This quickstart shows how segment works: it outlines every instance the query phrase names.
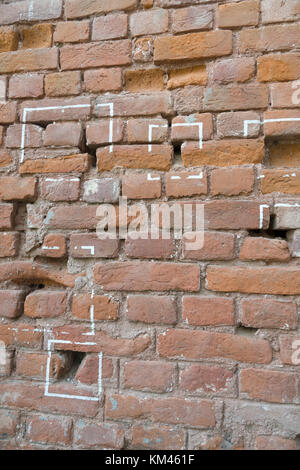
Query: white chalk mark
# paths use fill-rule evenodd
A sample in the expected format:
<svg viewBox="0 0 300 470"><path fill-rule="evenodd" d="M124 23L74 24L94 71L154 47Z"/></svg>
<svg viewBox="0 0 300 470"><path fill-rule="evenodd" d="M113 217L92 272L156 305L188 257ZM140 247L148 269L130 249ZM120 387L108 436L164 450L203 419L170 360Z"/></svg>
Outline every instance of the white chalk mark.
<svg viewBox="0 0 300 470"><path fill-rule="evenodd" d="M148 130L148 152L151 152L152 150L152 132L154 128L158 128L161 127L166 128L169 126L165 124L150 124Z"/></svg>
<svg viewBox="0 0 300 470"><path fill-rule="evenodd" d="M160 177L159 176L157 177L152 177L150 173L148 173L147 178L148 181L160 181Z"/></svg>
<svg viewBox="0 0 300 470"><path fill-rule="evenodd" d="M44 246L41 248L44 250L59 250L60 248L61 247L55 246L52 247Z"/></svg>
<svg viewBox="0 0 300 470"><path fill-rule="evenodd" d="M188 179L203 179L203 172L202 172L198 175L191 175L186 178Z"/></svg>
<svg viewBox="0 0 300 470"><path fill-rule="evenodd" d="M244 120L244 137L247 137L248 135L248 125L251 124L262 124L264 123L259 120Z"/></svg>
<svg viewBox="0 0 300 470"><path fill-rule="evenodd" d="M278 118L276 119L266 119L262 121L258 120L244 120L244 137L248 137L248 125L251 124L263 124L267 123L286 122L293 122L300 121L300 118Z"/></svg>
<svg viewBox="0 0 300 470"><path fill-rule="evenodd" d="M265 208L269 208L269 206L265 204L261 204L260 207L260 215L259 228L261 229L263 228L264 216L264 210Z"/></svg>
<svg viewBox="0 0 300 470"><path fill-rule="evenodd" d="M298 203L278 203L273 206L275 207L300 207L300 204Z"/></svg>
<svg viewBox="0 0 300 470"><path fill-rule="evenodd" d="M179 176L174 175L176 176L171 176L171 180L179 180L182 178Z"/></svg>
<svg viewBox="0 0 300 470"><path fill-rule="evenodd" d="M84 250L90 250L91 254L90 252L91 255L95 255L95 247L93 246L81 246L81 249Z"/></svg>
<svg viewBox="0 0 300 470"><path fill-rule="evenodd" d="M199 147L201 150L203 147L203 122L199 122L195 123L176 123L172 124L172 127L185 127L198 126L199 130L198 128Z"/></svg>
<svg viewBox="0 0 300 470"><path fill-rule="evenodd" d="M110 154L113 150L113 126L114 108L114 103L112 102L108 103L105 103L97 104L98 107L109 107L110 116L109 129L109 143L111 144L110 147Z"/></svg>

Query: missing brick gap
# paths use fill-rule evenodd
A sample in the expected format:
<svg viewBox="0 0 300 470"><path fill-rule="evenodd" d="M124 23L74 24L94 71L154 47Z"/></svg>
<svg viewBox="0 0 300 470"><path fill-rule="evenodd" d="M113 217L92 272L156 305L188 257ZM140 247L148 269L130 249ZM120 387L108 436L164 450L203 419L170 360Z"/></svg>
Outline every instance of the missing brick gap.
<svg viewBox="0 0 300 470"><path fill-rule="evenodd" d="M67 381L71 381L75 380L76 375L81 364L85 358L86 357L86 353L77 351L71 351L70 353L70 357L71 365L70 369L66 376L63 378L67 380Z"/></svg>
<svg viewBox="0 0 300 470"><path fill-rule="evenodd" d="M274 222L275 216L273 213L270 218L270 228L262 230L249 230L248 232L248 236L253 237L263 237L271 239L277 239L288 240L288 230L277 230L273 229L274 225Z"/></svg>
<svg viewBox="0 0 300 470"><path fill-rule="evenodd" d="M236 329L236 334L242 336L251 337L255 335L259 329L253 328L248 327L240 326Z"/></svg>
<svg viewBox="0 0 300 470"><path fill-rule="evenodd" d="M89 155L91 158L91 165L92 167L96 167L97 165L97 158L96 156L97 148L90 147L86 147L86 151Z"/></svg>

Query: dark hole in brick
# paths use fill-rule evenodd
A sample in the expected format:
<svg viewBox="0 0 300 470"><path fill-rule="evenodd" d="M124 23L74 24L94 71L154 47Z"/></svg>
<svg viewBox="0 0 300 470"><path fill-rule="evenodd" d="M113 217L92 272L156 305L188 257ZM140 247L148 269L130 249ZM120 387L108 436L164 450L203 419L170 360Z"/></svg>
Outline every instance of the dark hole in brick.
<svg viewBox="0 0 300 470"><path fill-rule="evenodd" d="M73 380L75 377L80 366L86 355L86 353L77 351L72 351L71 350L70 355L71 366L69 371L65 378L68 380Z"/></svg>
<svg viewBox="0 0 300 470"><path fill-rule="evenodd" d="M275 216L273 213L270 218L270 228L262 230L249 230L247 234L251 237L262 237L276 239L281 238L279 239L287 240L288 238L288 230L277 230L273 229L274 225L274 220Z"/></svg>
<svg viewBox="0 0 300 470"><path fill-rule="evenodd" d="M254 336L255 334L258 330L255 328L240 326L236 329L236 333L237 335L246 336Z"/></svg>
<svg viewBox="0 0 300 470"><path fill-rule="evenodd" d="M92 157L91 160L91 165L92 167L96 167L97 165L97 158L96 156L97 148L89 147L87 147L85 151Z"/></svg>
<svg viewBox="0 0 300 470"><path fill-rule="evenodd" d="M298 434L295 439L296 445L296 449L299 450L300 450L300 434Z"/></svg>

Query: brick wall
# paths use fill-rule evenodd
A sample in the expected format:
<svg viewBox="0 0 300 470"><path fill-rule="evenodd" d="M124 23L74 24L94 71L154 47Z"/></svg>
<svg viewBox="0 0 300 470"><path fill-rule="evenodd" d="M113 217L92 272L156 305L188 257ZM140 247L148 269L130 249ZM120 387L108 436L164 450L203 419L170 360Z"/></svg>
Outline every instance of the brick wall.
<svg viewBox="0 0 300 470"><path fill-rule="evenodd" d="M300 426L300 336L298 310L300 299L300 139L300 0L50 0L1 1L0 10L0 310L0 449L80 448L153 449L294 449L299 446ZM190 251L186 239L106 240L97 239L98 208L107 203L117 205L120 194L127 197L129 206L142 202L149 208L155 202L192 202L205 207L204 247Z"/></svg>

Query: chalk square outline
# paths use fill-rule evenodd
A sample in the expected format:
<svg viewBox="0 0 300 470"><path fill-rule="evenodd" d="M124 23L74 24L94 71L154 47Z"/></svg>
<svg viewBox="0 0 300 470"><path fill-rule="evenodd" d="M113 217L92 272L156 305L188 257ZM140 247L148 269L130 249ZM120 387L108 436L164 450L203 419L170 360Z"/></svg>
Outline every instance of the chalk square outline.
<svg viewBox="0 0 300 470"><path fill-rule="evenodd" d="M59 110L69 109L80 108L87 108L87 107L91 108L92 104L77 104L79 105L75 105L53 106L42 107L32 108L26 108L26 106L23 110L22 119L22 125L21 146L20 148L21 152L20 163L24 163L25 151L25 132L27 123L26 121L27 113L35 111ZM51 122L55 122L53 121L48 121Z"/></svg>
<svg viewBox="0 0 300 470"><path fill-rule="evenodd" d="M62 398L71 399L75 399L87 401L99 401L102 393L102 368L103 352L99 352L98 357L98 386L97 397L80 395L73 395L54 393L49 392L50 380L50 364L52 353L50 349L50 345L56 343L69 344L73 344L73 341L59 340L48 340L48 353L46 371L45 385L44 392L44 396ZM89 344L87 343L81 343L84 344Z"/></svg>

